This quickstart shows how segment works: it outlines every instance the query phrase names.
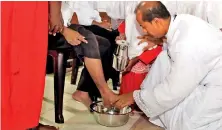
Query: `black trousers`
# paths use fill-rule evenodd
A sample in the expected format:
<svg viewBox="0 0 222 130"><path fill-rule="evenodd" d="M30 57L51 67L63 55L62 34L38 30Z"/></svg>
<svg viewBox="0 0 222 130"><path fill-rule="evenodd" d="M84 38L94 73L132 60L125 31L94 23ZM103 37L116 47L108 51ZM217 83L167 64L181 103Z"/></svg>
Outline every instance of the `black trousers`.
<svg viewBox="0 0 222 130"><path fill-rule="evenodd" d="M86 92L88 92L92 100L97 97L101 97L100 93L98 89L90 75L86 67L84 65L84 67L81 74L77 89L78 90ZM108 64L110 59L106 58L109 57L110 51L109 49L106 49L108 44L109 45L110 45L109 41L106 39L102 37L96 35L96 38L99 44L99 48L100 52L103 52L101 55L101 60L103 68L104 75L106 82L109 78L110 68ZM103 50L108 50L106 51L104 52L105 51Z"/></svg>
<svg viewBox="0 0 222 130"><path fill-rule="evenodd" d="M119 72L113 69L112 67L113 57L113 53L115 49L117 46L115 43L115 38L119 35L118 31L109 31L105 29L98 26L93 25L91 26L84 26L85 29L89 30L95 34L96 35L98 35L104 38L102 41L101 38L97 38L99 45L104 45L104 39L108 40L111 45L104 55L101 56L102 64L103 66L104 76L106 80L107 81L110 77L113 81L114 82L119 82ZM82 71L80 79L77 90L88 92L91 98L96 97L101 97L101 96L96 86L88 72L86 68L85 67Z"/></svg>
<svg viewBox="0 0 222 130"><path fill-rule="evenodd" d="M104 76L107 81L109 77L108 72L109 68L109 65L103 65L109 63L110 59L108 58L110 53L110 47L111 45L108 39L104 38L100 36L96 35L90 31L84 28L83 26L75 24L72 24L72 25L68 27L76 31L77 31L82 35L83 35L88 42L87 44L83 43L79 44L81 45L74 46L70 45L66 40L61 34L57 34L56 37L52 36L49 37L49 43L53 43L48 45L48 47L53 49L53 48L57 50L70 49L74 49L78 58L83 61L85 60L82 58L86 57L96 59L101 59L103 67L104 75ZM100 96L100 94L96 86L86 68L85 66L84 68L81 75L81 77L79 83L78 90L84 91L89 93L91 98Z"/></svg>
<svg viewBox="0 0 222 130"><path fill-rule="evenodd" d="M106 54L110 47L110 41L100 36L95 35L90 31L84 28L83 26L75 24L72 24L69 28L78 32L85 37L85 39L89 42L86 44L87 43L82 43L76 46L73 46L68 43L65 38L61 34L57 34L55 38L54 36L49 37L49 41L52 41L49 43L53 43L54 44L49 44L48 48L55 48L61 50L69 48L74 49L74 50L76 53L78 58L83 61L84 56L85 57L97 59L101 59L102 56Z"/></svg>

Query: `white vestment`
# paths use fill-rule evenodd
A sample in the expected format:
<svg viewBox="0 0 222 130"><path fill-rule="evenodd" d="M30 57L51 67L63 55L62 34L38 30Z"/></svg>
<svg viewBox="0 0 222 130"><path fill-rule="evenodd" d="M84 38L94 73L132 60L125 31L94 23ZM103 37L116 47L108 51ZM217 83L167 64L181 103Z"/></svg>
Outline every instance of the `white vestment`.
<svg viewBox="0 0 222 130"><path fill-rule="evenodd" d="M199 18L189 15L178 15L174 21L172 18L168 32L166 36L168 46L167 51L163 51L158 57L152 67L148 75L145 79L141 86L141 90L134 91L134 98L137 104L140 108L150 119L153 123L163 127L167 130L222 130L222 50L222 33L216 28Z"/></svg>
<svg viewBox="0 0 222 130"><path fill-rule="evenodd" d="M96 3L89 1L63 1L62 4L61 10L65 26L69 26L67 25L70 24L71 18L72 20L73 13L76 13L78 20L79 24L87 26L92 25L93 20L94 21L98 22L102 22L98 10L97 12L97 7Z"/></svg>
<svg viewBox="0 0 222 130"><path fill-rule="evenodd" d="M190 14L198 17L206 21L216 27L221 29L222 27L222 1L203 0L199 1L181 1L177 0L176 3L177 8L176 10L177 14Z"/></svg>

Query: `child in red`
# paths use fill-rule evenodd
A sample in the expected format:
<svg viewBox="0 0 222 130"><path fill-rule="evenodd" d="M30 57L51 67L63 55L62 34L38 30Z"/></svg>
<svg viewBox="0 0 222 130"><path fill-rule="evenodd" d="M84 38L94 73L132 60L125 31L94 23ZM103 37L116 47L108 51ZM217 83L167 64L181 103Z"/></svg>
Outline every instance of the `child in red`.
<svg viewBox="0 0 222 130"><path fill-rule="evenodd" d="M156 46L156 47L150 50L145 51L140 55L130 60L125 70L122 75L122 80L120 88L120 94L123 94L132 92L136 90L140 89L140 86L148 73L151 66L153 62L162 50L162 47L160 46ZM124 36L125 30L125 23L122 23L119 27L118 29L120 33L120 36Z"/></svg>

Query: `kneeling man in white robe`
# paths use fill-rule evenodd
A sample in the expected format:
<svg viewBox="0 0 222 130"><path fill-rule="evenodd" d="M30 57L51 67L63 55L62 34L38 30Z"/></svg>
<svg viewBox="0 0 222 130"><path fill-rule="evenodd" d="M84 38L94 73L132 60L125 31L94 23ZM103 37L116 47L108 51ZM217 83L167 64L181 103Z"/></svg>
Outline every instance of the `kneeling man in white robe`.
<svg viewBox="0 0 222 130"><path fill-rule="evenodd" d="M199 18L186 14L177 15L176 17L171 17L169 12L161 2L157 1L153 2L149 1L145 2L141 2L137 7L135 11L137 20L147 35L156 38L167 38L167 43L168 45L167 50L162 52L158 57L151 69L151 70L141 86L141 90L137 90L132 93L121 95L115 104L115 106L121 108L131 104L135 101L142 111L150 118L151 122L164 128L167 130L222 130L222 33L216 28Z"/></svg>

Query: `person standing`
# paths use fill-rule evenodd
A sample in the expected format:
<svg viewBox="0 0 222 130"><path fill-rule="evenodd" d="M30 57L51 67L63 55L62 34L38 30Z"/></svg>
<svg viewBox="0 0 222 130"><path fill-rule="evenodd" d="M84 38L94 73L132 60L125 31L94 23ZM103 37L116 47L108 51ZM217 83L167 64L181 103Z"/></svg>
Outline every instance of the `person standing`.
<svg viewBox="0 0 222 130"><path fill-rule="evenodd" d="M2 120L1 126L2 130L23 130L30 129L34 128L38 130L56 130L56 127L47 126L39 124L39 120L41 109L44 91L45 79L45 70L47 50L48 40L48 2L41 2L34 1L30 2L1 2L1 8L2 40L2 69L2 98L1 102Z"/></svg>

